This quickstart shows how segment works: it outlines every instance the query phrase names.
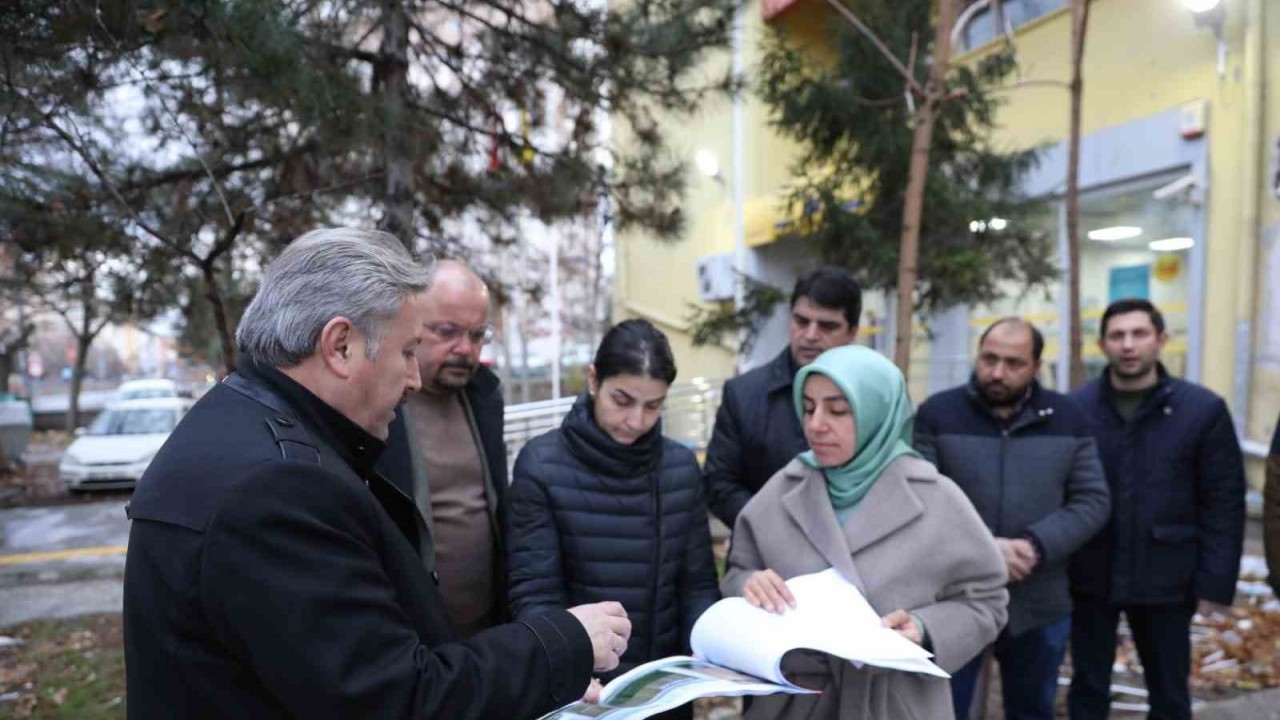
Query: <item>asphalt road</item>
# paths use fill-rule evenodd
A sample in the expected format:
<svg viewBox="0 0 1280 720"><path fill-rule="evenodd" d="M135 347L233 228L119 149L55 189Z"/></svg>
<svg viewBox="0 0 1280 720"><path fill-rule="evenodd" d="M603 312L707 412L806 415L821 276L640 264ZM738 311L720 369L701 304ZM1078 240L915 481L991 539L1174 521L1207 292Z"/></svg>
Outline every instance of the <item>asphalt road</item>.
<svg viewBox="0 0 1280 720"><path fill-rule="evenodd" d="M118 498L106 502L48 507L24 507L0 510L0 628L39 618L68 617L86 613L121 610L122 581L129 526L124 510L125 503Z"/></svg>

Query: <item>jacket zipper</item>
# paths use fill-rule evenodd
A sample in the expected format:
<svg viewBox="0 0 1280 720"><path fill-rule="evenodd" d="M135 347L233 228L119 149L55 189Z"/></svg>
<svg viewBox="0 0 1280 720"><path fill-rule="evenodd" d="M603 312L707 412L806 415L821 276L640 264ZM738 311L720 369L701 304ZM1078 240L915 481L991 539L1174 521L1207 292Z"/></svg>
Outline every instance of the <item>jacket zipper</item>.
<svg viewBox="0 0 1280 720"><path fill-rule="evenodd" d="M1003 512L1005 496L1007 457L1011 434L1045 421L1045 409L1028 408L1034 413L1033 417L1023 422L1016 421L1008 427L1001 427L1001 437L999 487L999 495L997 499L997 517L996 528L1003 535L1006 529L1003 520Z"/></svg>

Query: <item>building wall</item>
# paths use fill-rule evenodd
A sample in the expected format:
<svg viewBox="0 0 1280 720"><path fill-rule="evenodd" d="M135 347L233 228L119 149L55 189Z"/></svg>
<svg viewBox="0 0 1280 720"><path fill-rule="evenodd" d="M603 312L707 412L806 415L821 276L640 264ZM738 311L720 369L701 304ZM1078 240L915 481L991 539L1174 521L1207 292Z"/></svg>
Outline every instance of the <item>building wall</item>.
<svg viewBox="0 0 1280 720"><path fill-rule="evenodd" d="M1272 69L1280 66L1280 7L1265 8L1266 0L1230 2L1223 37L1227 51L1222 76L1218 70L1218 44L1211 29L1199 26L1176 0L1093 0L1084 66L1083 130L1088 135L1176 109L1185 104L1203 99L1208 109L1207 153L1206 244L1202 302L1203 332L1199 346L1200 381L1228 400L1238 415L1247 438L1260 442L1268 438L1280 411L1280 356L1271 359L1265 351L1278 349L1261 330L1276 299L1280 262L1273 259L1275 243L1262 242L1280 233L1280 205L1266 187L1275 140L1280 134L1280 86ZM1006 90L1007 103L1000 113L1000 141L1014 149L1063 142L1068 130L1069 96L1063 87L1042 83L1069 79L1070 14L1063 10L1021 29L1016 36L1023 85ZM1248 222L1250 193L1258 204L1262 238L1250 232ZM1250 143L1248 118L1255 113L1261 114L1262 146ZM1249 17L1250 12L1265 11L1266 18ZM983 48L961 60L980 57Z"/></svg>
<svg viewBox="0 0 1280 720"><path fill-rule="evenodd" d="M731 101L727 96L709 101L691 118L669 118L666 128L671 149L689 162L689 189L683 207L688 220L685 233L678 241L663 243L635 231L618 234L617 318L642 316L658 323L669 336L683 377L729 377L734 371L734 355L729 343L719 348L693 348L686 332L689 305L697 303L696 262L702 256L733 252L733 222L729 181L733 176ZM773 239L768 230L783 213L778 203L788 180L794 145L769 129L767 109L754 92L744 93L742 173L748 230L746 239L749 246L770 244ZM822 46L821 38L830 30L821 2L801 0L801 5L776 20L796 41L814 49ZM766 29L758 0L751 0L744 12L743 62L748 81L755 77ZM722 172L720 181L700 175L692 163L695 153L704 149L716 154ZM731 58L726 52L707 64L708 77L726 71ZM775 350L781 345L772 331L760 345ZM626 128L618 130L621 146L626 147ZM748 266L759 265L753 257Z"/></svg>
<svg viewBox="0 0 1280 720"><path fill-rule="evenodd" d="M1207 132L1198 151L1208 188L1204 198L1200 284L1184 312L1200 314L1200 335L1187 351L1200 381L1229 401L1248 440L1267 441L1280 411L1280 202L1269 192L1280 136L1280 12L1271 0L1232 0L1222 36L1227 50L1222 74L1218 67L1218 43L1211 28L1199 26L1178 0L1093 0L1084 66L1083 130L1099 153L1126 153L1126 148L1104 140L1125 127L1134 128L1153 118L1167 118L1186 104L1203 100L1207 109ZM631 235L620 240L620 304L671 318L683 317L688 303L696 301L693 270L697 257L733 249L728 197L722 186L695 175L685 207L690 219L688 237L674 245L661 245ZM1017 30L1018 78L1005 91L997 143L1012 150L1064 143L1068 131L1070 13L1058 10ZM772 221L783 217L776 198L784 191L793 148L768 128L766 111L753 95L746 101L743 169L749 246L768 246ZM702 146L716 153L726 176L730 176L730 103L709 104L698 117L678 124L675 148L690 155ZM775 22L800 41L817 48L837 22L819 0L802 0ZM675 336L676 349L709 375L730 373L730 354L726 349L691 354ZM754 67L765 30L757 1L747 7L747 68ZM1057 326L1060 305L1031 302L1044 316L1040 323ZM777 320L761 340L757 353L781 346ZM1126 158L1095 156L1084 160L1098 167L1125 165ZM770 249L764 247L752 258L756 267L769 264ZM958 62L973 62L993 45L959 57ZM1250 231L1250 209L1257 208L1260 233ZM955 372L935 369L922 374L931 378L951 377ZM1251 134L1249 119L1260 118L1261 133ZM772 252L795 265L794 251ZM656 275L665 279L661 292L651 291ZM1147 138L1137 137L1132 148L1141 153Z"/></svg>

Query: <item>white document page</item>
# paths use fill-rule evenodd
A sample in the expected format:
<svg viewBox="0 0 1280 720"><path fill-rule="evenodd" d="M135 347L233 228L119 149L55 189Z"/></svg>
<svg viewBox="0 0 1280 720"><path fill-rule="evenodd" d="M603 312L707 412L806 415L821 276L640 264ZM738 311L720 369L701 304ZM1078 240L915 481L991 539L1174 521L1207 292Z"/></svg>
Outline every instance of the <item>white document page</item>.
<svg viewBox="0 0 1280 720"><path fill-rule="evenodd" d="M923 673L945 678L950 676L929 660L931 654L896 632L882 626L879 616L857 589L833 568L817 573L793 578L786 583L796 599L796 608L777 615L752 606L742 598L728 598L717 603L704 613L693 629L691 643L696 656L779 684L792 685L783 676L780 668L782 656L790 650L809 649L827 653L853 662L904 671Z"/></svg>

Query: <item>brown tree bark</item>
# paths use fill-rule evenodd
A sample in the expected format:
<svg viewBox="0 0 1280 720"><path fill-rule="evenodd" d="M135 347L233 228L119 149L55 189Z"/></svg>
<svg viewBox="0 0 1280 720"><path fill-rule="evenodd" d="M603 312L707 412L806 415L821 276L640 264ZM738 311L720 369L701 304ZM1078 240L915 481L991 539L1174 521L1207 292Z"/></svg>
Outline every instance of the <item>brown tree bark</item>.
<svg viewBox="0 0 1280 720"><path fill-rule="evenodd" d="M401 0L384 0L383 9L381 56L381 70L384 125L384 169L386 182L382 228L397 237L409 250L413 250L414 226L414 196L412 168L405 124L406 96L408 85L408 20Z"/></svg>
<svg viewBox="0 0 1280 720"><path fill-rule="evenodd" d="M951 55L951 30L957 14L956 0L939 0L932 63L923 101L916 115L907 187L904 204L898 278L898 300L894 360L905 377L909 378L912 331L912 319L915 301L914 293L918 276L918 265L920 226L929 166L929 156L939 107L945 98L945 78Z"/></svg>
<svg viewBox="0 0 1280 720"><path fill-rule="evenodd" d="M1069 388L1074 389L1084 383L1085 375L1082 354L1082 335L1080 297L1080 282L1079 163L1081 136L1082 92L1082 65L1089 11L1089 0L1071 0L1071 32L1070 125L1068 143L1068 173L1065 200L1067 235L1069 354Z"/></svg>
<svg viewBox="0 0 1280 720"><path fill-rule="evenodd" d="M201 263L202 276L205 286L205 297L210 305L213 315L221 349L224 369L227 375L235 371L236 367L236 357L234 335L228 319L228 315L218 280L215 262L211 259Z"/></svg>

